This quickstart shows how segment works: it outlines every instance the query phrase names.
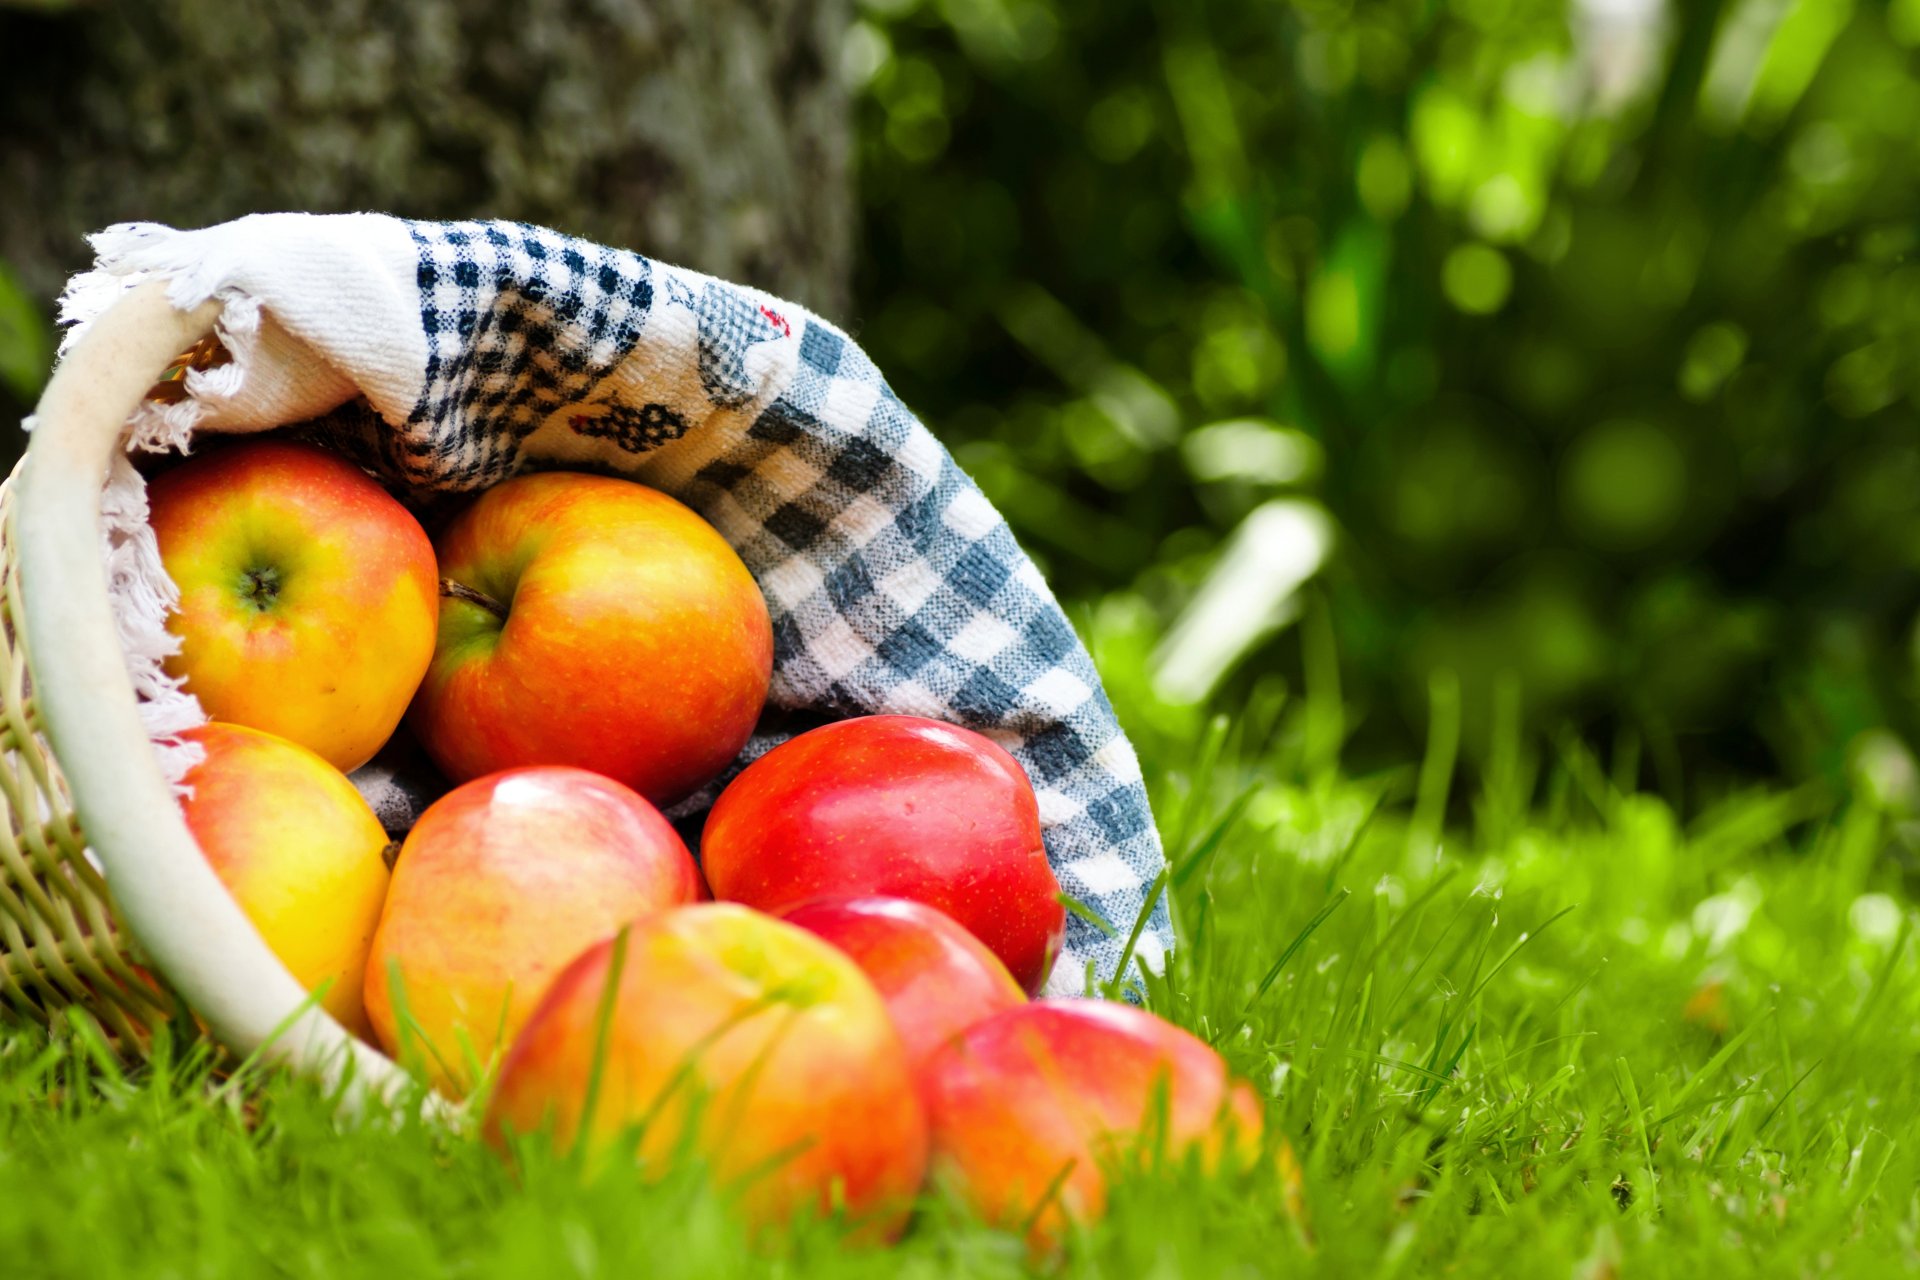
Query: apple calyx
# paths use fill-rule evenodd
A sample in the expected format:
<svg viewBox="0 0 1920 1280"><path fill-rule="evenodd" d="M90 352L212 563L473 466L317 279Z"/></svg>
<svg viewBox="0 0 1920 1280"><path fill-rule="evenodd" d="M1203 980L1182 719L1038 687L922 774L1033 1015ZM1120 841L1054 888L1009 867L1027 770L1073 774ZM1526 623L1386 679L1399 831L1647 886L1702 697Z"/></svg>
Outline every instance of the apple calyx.
<svg viewBox="0 0 1920 1280"><path fill-rule="evenodd" d="M456 599L478 606L503 621L508 617L507 607L488 595L449 578L441 577L439 581L439 592L444 597Z"/></svg>
<svg viewBox="0 0 1920 1280"><path fill-rule="evenodd" d="M271 566L262 566L244 571L242 575L241 595L248 605L263 613L271 609L277 600L280 588L280 574L278 569Z"/></svg>

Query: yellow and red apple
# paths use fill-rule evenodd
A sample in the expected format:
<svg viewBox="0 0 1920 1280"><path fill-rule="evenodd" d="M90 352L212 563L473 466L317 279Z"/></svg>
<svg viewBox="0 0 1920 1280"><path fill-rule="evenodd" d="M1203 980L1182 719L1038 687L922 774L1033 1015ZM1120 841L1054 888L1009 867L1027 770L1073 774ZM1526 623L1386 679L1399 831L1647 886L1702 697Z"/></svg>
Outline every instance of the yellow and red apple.
<svg viewBox="0 0 1920 1280"><path fill-rule="evenodd" d="M362 992L368 955L390 878L383 854L389 838L364 799L344 775L312 751L272 735L239 726L211 722L182 736L204 748L205 758L185 776L184 819L211 866L274 953L304 987L319 994L321 1006L347 1028L370 1039Z"/></svg>
<svg viewBox="0 0 1920 1280"><path fill-rule="evenodd" d="M514 478L482 494L436 539L443 593L437 649L410 719L429 755L456 781L523 764L569 764L608 775L665 807L704 785L733 760L751 733L767 694L772 665L772 631L766 604L748 570L721 536L688 508L661 493L619 478L548 472Z"/></svg>
<svg viewBox="0 0 1920 1280"><path fill-rule="evenodd" d="M432 657L439 604L433 547L417 521L370 477L337 454L288 440L255 440L215 447L158 476L149 488L150 520L166 570L180 591L180 608L168 624L182 646L167 664L213 719L274 733L310 749L344 772L369 760L397 727Z"/></svg>
<svg viewBox="0 0 1920 1280"><path fill-rule="evenodd" d="M985 1220L1006 1228L1025 1230L1033 1247L1043 1251L1058 1243L1070 1221L1090 1224L1105 1215L1109 1177L1158 1158L1176 1162L1195 1157L1203 1168L1247 1168L1257 1156L1263 1128L1261 1108L1249 1085L1232 1077L1219 1054L1198 1038L1138 1008L1095 1000L1041 1000L977 1023L937 1054L922 1077L933 1140L933 1169L936 1179Z"/></svg>
<svg viewBox="0 0 1920 1280"><path fill-rule="evenodd" d="M637 1130L641 1174L657 1176L682 1151L701 1159L717 1179L735 1190L749 1219L763 1227L784 1223L797 1213L842 1211L868 1237L892 1237L902 1226L923 1178L927 1154L926 1118L911 1085L904 1051L877 992L849 958L805 930L732 904L705 904L656 913L584 954L556 980L503 1064L485 1122L494 1144L545 1129L564 1150L580 1144L596 1159Z"/></svg>
<svg viewBox="0 0 1920 1280"><path fill-rule="evenodd" d="M1039 990L1061 946L1066 921L1058 884L1046 858L1034 791L1017 761L984 736L951 724L908 716L883 715L844 720L800 735L757 759L726 788L708 815L701 841L703 866L715 895L770 912L826 895L880 895L921 901L949 915L988 947L1028 994Z"/></svg>
<svg viewBox="0 0 1920 1280"><path fill-rule="evenodd" d="M974 1024L1026 1001L1026 996L996 956L950 917L923 903L888 897L843 897L810 900L780 912L780 917L832 943L857 963L880 994L907 1051L909 1066L917 1078L937 1051Z"/></svg>
<svg viewBox="0 0 1920 1280"><path fill-rule="evenodd" d="M471 1089L529 1016L550 981L577 955L639 915L703 898L705 887L685 845L654 806L626 786L572 766L547 766L504 771L461 785L427 808L402 844L366 974L366 1005L381 1045L404 1061L416 1061L441 1091L456 1098Z"/></svg>

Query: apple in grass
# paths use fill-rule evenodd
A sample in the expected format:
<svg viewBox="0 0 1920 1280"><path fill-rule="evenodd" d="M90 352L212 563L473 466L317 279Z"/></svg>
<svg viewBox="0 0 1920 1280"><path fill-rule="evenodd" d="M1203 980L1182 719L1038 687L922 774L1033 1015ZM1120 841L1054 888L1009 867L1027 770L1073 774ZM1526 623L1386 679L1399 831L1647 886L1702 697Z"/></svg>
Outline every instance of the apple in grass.
<svg viewBox="0 0 1920 1280"><path fill-rule="evenodd" d="M972 1025L1025 1002L1026 995L993 953L944 913L917 901L884 897L817 898L783 910L780 917L832 943L857 963L878 991L906 1048L910 1068L917 1078L936 1052Z"/></svg>
<svg viewBox="0 0 1920 1280"><path fill-rule="evenodd" d="M165 568L180 592L179 608L168 624L182 646L166 665L214 720L262 729L311 749L340 770L350 771L370 759L398 725L432 656L439 605L433 547L416 519L366 474L336 453L286 440L253 440L214 447L157 476L149 485L149 518Z"/></svg>
<svg viewBox="0 0 1920 1280"><path fill-rule="evenodd" d="M556 979L503 1063L484 1122L487 1140L506 1150L512 1137L545 1130L563 1150L583 1146L588 1160L602 1160L634 1134L642 1176L658 1176L678 1155L691 1155L737 1194L749 1220L762 1228L783 1224L799 1212L842 1212L868 1239L897 1236L923 1180L927 1154L926 1116L910 1082L906 1054L877 991L848 957L803 929L732 904L713 903L655 913L584 953Z"/></svg>
<svg viewBox="0 0 1920 1280"><path fill-rule="evenodd" d="M278 958L334 1019L364 1038L371 1038L362 996L367 958L390 878L384 854L389 838L362 796L342 773L310 750L272 735L235 725L209 723L181 735L204 749L204 758L184 777L183 817L209 864Z"/></svg>
<svg viewBox="0 0 1920 1280"><path fill-rule="evenodd" d="M418 1065L444 1094L458 1098L471 1089L529 1016L549 982L574 956L639 915L704 898L704 884L682 840L653 805L629 788L602 776L564 765L503 771L459 786L429 807L408 834L399 852L365 976L365 1003L380 1044L391 1054Z"/></svg>
<svg viewBox="0 0 1920 1280"><path fill-rule="evenodd" d="M1198 1038L1139 1008L1097 1000L1041 1000L975 1024L936 1055L921 1077L933 1141L932 1171L936 1181L987 1222L1025 1232L1036 1251L1057 1245L1071 1221L1090 1225L1104 1215L1111 1175L1150 1166L1157 1159L1178 1163L1194 1157L1206 1170L1249 1168L1258 1155L1263 1129L1262 1109L1250 1086L1232 1077L1220 1055Z"/></svg>
<svg viewBox="0 0 1920 1280"><path fill-rule="evenodd" d="M749 737L765 701L772 669L772 631L766 604L748 570L721 536L688 508L651 488L617 478L557 472L519 476L489 490L457 516L435 542L442 579L438 646L409 717L420 741L445 774L457 781L524 764L570 764L615 778L663 807L710 781L733 760Z"/></svg>
<svg viewBox="0 0 1920 1280"><path fill-rule="evenodd" d="M1018 762L989 739L958 726L917 717L884 715L844 720L797 736L756 760L727 787L709 813L701 838L702 863L715 896L773 912L819 896L878 895L911 899L940 909L984 943L1028 994L1039 990L1059 951L1066 921L1058 883L1047 861L1034 792Z"/></svg>

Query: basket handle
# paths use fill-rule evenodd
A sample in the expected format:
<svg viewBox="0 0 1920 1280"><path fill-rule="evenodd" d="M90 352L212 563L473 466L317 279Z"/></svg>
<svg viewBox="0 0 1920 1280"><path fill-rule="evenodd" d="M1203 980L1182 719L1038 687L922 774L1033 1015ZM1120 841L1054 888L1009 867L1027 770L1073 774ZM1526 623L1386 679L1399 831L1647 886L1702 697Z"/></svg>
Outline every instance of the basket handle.
<svg viewBox="0 0 1920 1280"><path fill-rule="evenodd" d="M15 493L23 620L38 710L89 844L104 865L118 911L158 968L226 1046L342 1087L344 1105L356 1109L370 1088L392 1097L408 1078L395 1064L353 1037L322 1010L277 959L201 855L151 748L117 636L102 557L101 494L126 421L172 358L213 331L220 307L216 300L182 312L166 300L167 281L155 280L135 287L96 320L57 369L37 404L37 421Z"/></svg>

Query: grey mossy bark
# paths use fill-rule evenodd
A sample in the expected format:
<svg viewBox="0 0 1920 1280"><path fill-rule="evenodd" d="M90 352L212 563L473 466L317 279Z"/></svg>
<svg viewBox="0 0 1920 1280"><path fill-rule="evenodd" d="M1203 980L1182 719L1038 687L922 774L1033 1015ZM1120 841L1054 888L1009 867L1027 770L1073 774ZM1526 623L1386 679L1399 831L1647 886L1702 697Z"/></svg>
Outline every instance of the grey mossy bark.
<svg viewBox="0 0 1920 1280"><path fill-rule="evenodd" d="M530 221L769 289L842 320L847 303L854 217L849 102L838 71L849 0L412 0L396 5L377 0L104 0L45 13L0 7L0 46L8 49L9 75L0 80L0 256L43 298L88 259L83 233L130 219L197 227L255 211L372 209L426 218L503 217Z"/></svg>

